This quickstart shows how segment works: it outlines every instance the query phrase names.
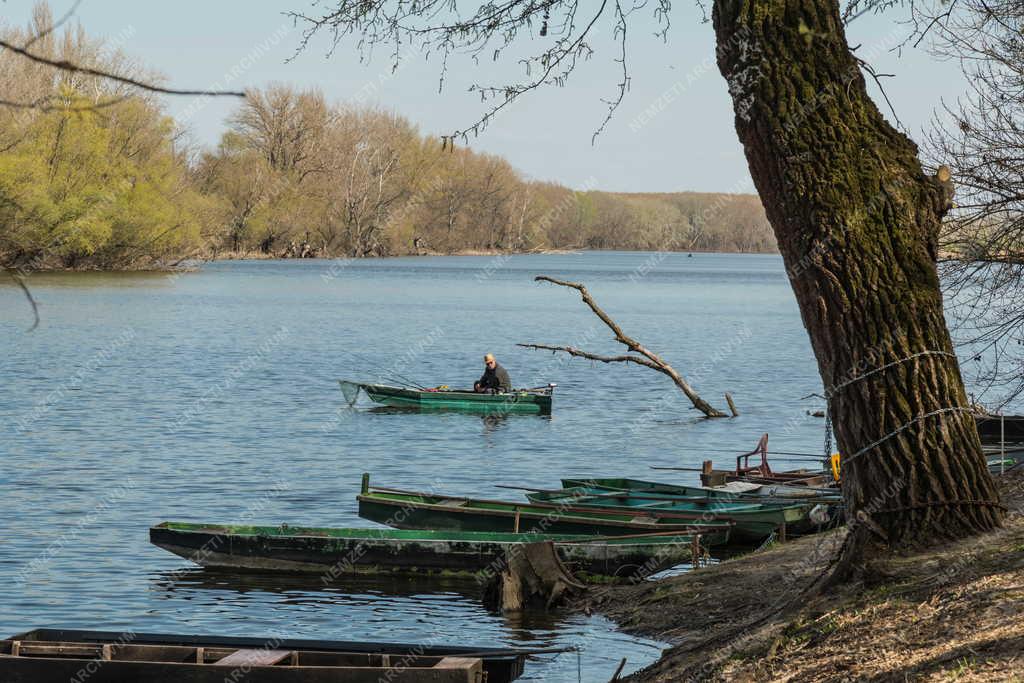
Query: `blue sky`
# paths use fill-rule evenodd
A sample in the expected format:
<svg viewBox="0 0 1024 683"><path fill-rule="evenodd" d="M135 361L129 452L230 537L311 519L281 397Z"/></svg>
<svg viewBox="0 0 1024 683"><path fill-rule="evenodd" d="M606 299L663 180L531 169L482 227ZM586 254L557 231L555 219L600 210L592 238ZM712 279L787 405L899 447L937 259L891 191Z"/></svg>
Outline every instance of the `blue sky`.
<svg viewBox="0 0 1024 683"><path fill-rule="evenodd" d="M502 155L527 176L572 186L622 191L752 191L746 164L732 124L733 115L725 84L714 65L713 30L690 3L676 3L667 43L652 37L653 20L642 16L630 32L631 89L615 117L593 146L590 138L607 111L600 99L614 96L617 79L610 25L595 37L596 55L563 87L531 93L469 144L475 149ZM443 133L472 124L484 111L478 96L465 90L474 81L497 82L522 75L515 64L454 60L445 90L438 94L438 64L416 53L393 75L383 52L369 64L361 64L353 43L344 43L329 58L327 38L316 40L291 62L302 33L281 13L288 9L312 11L310 0L267 2L177 0L173 3L146 3L117 0L83 0L76 16L90 35L106 37L144 65L164 75L168 86L183 88L225 87L233 90L282 82L321 89L331 101L360 100L393 110L415 122L424 132ZM850 39L879 71L897 74L884 82L900 119L917 140L942 99L955 99L963 90L963 81L956 64L937 62L921 48L890 52L906 35L899 11L882 16L863 16L850 26ZM223 99L167 98L169 112L184 119L197 142L214 145L235 102ZM33 3L28 0L4 0L4 22L20 25L28 21ZM51 6L58 17L74 3L69 0L52 0ZM658 113L645 119L643 114L654 104Z"/></svg>

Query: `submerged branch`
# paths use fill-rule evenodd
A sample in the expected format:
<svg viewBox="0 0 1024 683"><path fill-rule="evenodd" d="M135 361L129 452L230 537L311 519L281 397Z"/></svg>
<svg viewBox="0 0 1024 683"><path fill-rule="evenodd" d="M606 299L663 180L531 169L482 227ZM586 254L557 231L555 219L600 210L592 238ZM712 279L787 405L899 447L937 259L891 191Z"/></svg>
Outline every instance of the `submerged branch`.
<svg viewBox="0 0 1024 683"><path fill-rule="evenodd" d="M667 375L690 400L694 406L708 417L727 417L726 413L715 408L699 396L689 383L670 365L660 357L626 334L621 328L596 302L583 284L540 275L535 277L535 281L542 281L577 290L580 294L583 301L591 310L613 333L616 341L624 345L633 355L611 356L602 356L568 346L553 346L537 344L517 344L521 347L567 353L572 356L608 363L616 362L633 363L645 366Z"/></svg>

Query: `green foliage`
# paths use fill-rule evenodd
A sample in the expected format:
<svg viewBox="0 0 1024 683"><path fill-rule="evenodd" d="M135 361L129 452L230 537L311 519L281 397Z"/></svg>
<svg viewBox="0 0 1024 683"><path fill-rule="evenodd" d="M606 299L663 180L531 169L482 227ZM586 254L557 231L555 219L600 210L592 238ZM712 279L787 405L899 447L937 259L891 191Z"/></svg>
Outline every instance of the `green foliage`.
<svg viewBox="0 0 1024 683"><path fill-rule="evenodd" d="M81 106L79 97L67 94L67 107L33 114L21 141L0 154L0 222L5 227L0 236L0 250L9 264L37 267L129 267L185 252L199 244L201 218L208 201L190 186L187 167L171 148L172 124L152 104L132 99L102 110Z"/></svg>
<svg viewBox="0 0 1024 683"><path fill-rule="evenodd" d="M114 268L145 267L190 253L199 248L204 225L215 217L211 207L218 201L198 193L183 154L174 148L176 126L155 101L128 92L107 80L49 69L6 51L0 53L0 89L14 101L37 104L33 107L0 107L0 264L20 268ZM53 59L85 64L130 75L134 72L122 55L89 38L78 27L54 32L52 15L44 3L35 7L32 25L25 31L4 29L5 38L19 44L34 36L33 51Z"/></svg>

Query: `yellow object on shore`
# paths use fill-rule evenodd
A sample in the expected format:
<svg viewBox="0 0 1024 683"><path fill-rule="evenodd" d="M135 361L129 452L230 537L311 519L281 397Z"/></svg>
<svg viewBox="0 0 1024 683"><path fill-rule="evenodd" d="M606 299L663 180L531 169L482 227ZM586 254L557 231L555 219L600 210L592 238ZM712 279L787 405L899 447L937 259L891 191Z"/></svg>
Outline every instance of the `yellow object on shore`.
<svg viewBox="0 0 1024 683"><path fill-rule="evenodd" d="M830 456L830 460L832 471L835 481L840 482L840 454L837 452Z"/></svg>

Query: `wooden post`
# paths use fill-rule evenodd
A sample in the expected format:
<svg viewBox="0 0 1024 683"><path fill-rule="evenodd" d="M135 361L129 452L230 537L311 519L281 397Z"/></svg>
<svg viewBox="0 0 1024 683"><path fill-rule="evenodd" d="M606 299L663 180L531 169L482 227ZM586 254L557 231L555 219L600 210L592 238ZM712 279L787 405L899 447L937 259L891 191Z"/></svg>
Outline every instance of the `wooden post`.
<svg viewBox="0 0 1024 683"><path fill-rule="evenodd" d="M739 412L736 407L732 397L730 393L726 391L725 398L732 415L732 417L739 417Z"/></svg>
<svg viewBox="0 0 1024 683"><path fill-rule="evenodd" d="M691 542L691 557L692 555L691 563L693 569L699 568L701 555L700 550L700 534L693 535Z"/></svg>
<svg viewBox="0 0 1024 683"><path fill-rule="evenodd" d="M370 477L369 473L363 473L361 481L361 494L365 495L368 493L369 485L369 477Z"/></svg>

